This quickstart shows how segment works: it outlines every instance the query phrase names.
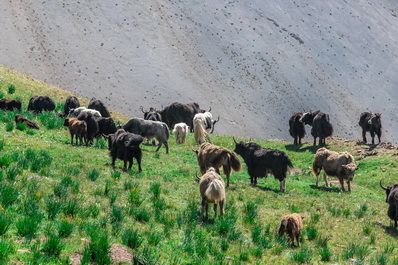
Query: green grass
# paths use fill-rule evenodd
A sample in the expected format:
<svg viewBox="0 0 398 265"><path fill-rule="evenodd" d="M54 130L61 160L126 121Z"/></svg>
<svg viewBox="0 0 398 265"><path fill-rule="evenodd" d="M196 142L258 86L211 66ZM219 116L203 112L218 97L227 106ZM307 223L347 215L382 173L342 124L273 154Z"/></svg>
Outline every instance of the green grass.
<svg viewBox="0 0 398 265"><path fill-rule="evenodd" d="M337 151L348 151L355 157L359 168L353 181L352 193L342 193L339 185L335 178L329 178L333 187L327 188L321 180L319 187L315 187L315 180L310 170L316 148L312 147L311 140L298 148L284 141L254 140L265 147L275 148L286 152L297 169L287 177L285 193L278 192L280 183L271 176L258 180L258 187L251 187L245 163L242 172L232 172L230 188L226 189L225 217L214 219L213 205L209 205L209 220L200 219L201 203L198 184L195 180L195 173L199 171L196 157L192 150L198 148L191 133L184 145L176 145L174 139L170 138L170 154L166 155L163 148L157 153L152 145L143 145L143 172L139 174L135 165L131 171L122 171L120 165L114 169L110 166L110 158L104 141L100 140L93 146L69 146L70 136L68 130L62 124L63 120L54 113L37 115L26 111L28 99L34 95L45 94L55 99L60 109L68 93L0 66L0 94L7 95L9 85L14 84L17 89L12 96L22 100L22 111L0 112L0 236L0 262L13 264L44 263L64 263L74 253L81 253L85 262L109 263L109 249L112 244L123 244L129 248L135 262L157 262L161 264L269 264L308 263L319 264L325 262L349 264L348 258L354 258L365 264L391 264L398 260L398 252L395 245L398 232L391 224L386 214L385 192L378 187L381 178L385 186L395 183L398 169L397 150L386 150L377 148L378 155L359 159L357 150L366 150L370 146L358 145L354 142L328 141L328 148ZM305 217L301 248L292 248L286 241L286 237L278 238L277 233L281 217L292 212L299 212ZM27 130L15 129L14 117L17 112L38 123L41 129L32 134ZM211 139L214 144L234 150L232 136L212 135ZM127 118L116 114L120 122L125 122ZM31 252L24 253L16 249L26 249ZM52 227L51 234L47 227Z"/></svg>

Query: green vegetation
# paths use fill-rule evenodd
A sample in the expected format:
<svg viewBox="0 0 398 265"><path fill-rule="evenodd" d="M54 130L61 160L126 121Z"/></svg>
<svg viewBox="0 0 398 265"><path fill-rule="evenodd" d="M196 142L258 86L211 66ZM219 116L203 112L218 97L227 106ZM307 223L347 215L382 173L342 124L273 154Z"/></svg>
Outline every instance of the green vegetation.
<svg viewBox="0 0 398 265"><path fill-rule="evenodd" d="M191 148L198 149L191 133L184 145L176 145L171 135L170 142L170 154L166 155L163 147L157 154L154 146L143 144L143 172L138 174L137 163L128 171L122 171L120 160L115 169L111 167L106 141L100 140L93 146L70 146L67 127L62 126L63 120L54 113L33 114L25 111L30 96L44 94L54 98L59 110L68 93L17 73L11 70L0 67L0 95L8 93L10 83L18 87L12 95L22 100L22 111L0 111L0 233L0 262L21 264L66 263L73 253L80 253L83 262L111 264L111 246L123 244L132 254L132 262L139 264L157 263L162 264L212 264L219 263L253 264L320 263L325 262L348 264L354 259L363 264L391 264L398 261L398 254L395 243L398 232L391 224L386 214L385 192L378 185L381 178L386 186L395 183L398 169L397 150L388 150L377 148L377 155L359 159L358 149L365 153L369 146L336 140L328 142L328 148L338 151L347 151L355 156L359 168L353 182L351 193L342 193L337 179L329 178L332 186L328 189L321 180L318 188L310 170L315 149L309 142L299 147L283 141L255 140L262 146L286 151L296 168L288 177L285 192L279 193L279 182L272 177L259 180L258 187L251 187L245 164L241 172L231 174L231 186L226 191L225 217L214 220L213 206L209 207L209 220L200 219L201 203L198 184L195 180L195 174L198 170L196 157ZM285 235L280 239L277 234L281 216L295 212L301 213L305 217L301 248L292 248ZM39 124L41 130L31 133L25 128L15 126L14 117L17 112ZM231 136L212 135L212 143L234 150L234 145ZM120 122L125 122L126 118L120 115L115 115Z"/></svg>

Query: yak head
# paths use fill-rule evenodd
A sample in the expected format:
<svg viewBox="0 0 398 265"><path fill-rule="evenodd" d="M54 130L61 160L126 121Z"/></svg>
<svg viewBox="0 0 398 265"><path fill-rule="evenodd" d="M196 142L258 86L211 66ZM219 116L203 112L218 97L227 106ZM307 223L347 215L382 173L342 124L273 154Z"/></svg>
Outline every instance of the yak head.
<svg viewBox="0 0 398 265"><path fill-rule="evenodd" d="M314 115L310 112L305 112L299 120L299 121L305 123L303 124L312 125L313 119L314 119Z"/></svg>
<svg viewBox="0 0 398 265"><path fill-rule="evenodd" d="M380 186L384 191L385 189L386 195L386 201L388 204L388 199L391 192L393 190L397 188L398 188L398 183L396 183L392 186L388 186L386 187L382 185L381 180L380 181Z"/></svg>
<svg viewBox="0 0 398 265"><path fill-rule="evenodd" d="M378 112L376 113L369 119L368 123L376 127L381 127L381 113Z"/></svg>
<svg viewBox="0 0 398 265"><path fill-rule="evenodd" d="M351 164L344 165L342 166L343 170L343 175L346 176L347 180L352 181L354 177L355 171L359 169L358 168L354 163L349 163Z"/></svg>

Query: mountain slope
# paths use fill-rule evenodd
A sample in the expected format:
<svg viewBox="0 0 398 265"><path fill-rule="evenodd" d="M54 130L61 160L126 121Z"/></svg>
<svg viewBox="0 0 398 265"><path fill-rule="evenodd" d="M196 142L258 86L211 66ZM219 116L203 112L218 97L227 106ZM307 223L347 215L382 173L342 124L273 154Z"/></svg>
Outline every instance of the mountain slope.
<svg viewBox="0 0 398 265"><path fill-rule="evenodd" d="M398 3L391 1L354 1L337 0L331 3L308 1L214 1L184 2L175 0L165 1L120 1L116 3L102 0L93 2L67 1L50 2L21 0L4 3L0 13L3 39L0 56L0 63L87 97L94 96L105 101L111 107L131 116L141 116L139 106L160 108L175 101L185 102L196 101L207 110L211 105L213 114L222 116L216 132L259 138L277 138L288 139L287 120L293 112L320 109L329 113L337 135L352 139L360 139L359 114L365 110L382 112L384 131L383 140L398 143L398 137L392 133L398 129L396 102L398 81L397 69Z"/></svg>

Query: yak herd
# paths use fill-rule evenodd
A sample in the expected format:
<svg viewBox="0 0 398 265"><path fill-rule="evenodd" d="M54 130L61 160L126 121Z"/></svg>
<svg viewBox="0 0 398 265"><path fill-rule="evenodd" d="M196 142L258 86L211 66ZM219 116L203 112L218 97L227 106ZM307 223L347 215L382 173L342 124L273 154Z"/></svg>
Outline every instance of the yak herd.
<svg viewBox="0 0 398 265"><path fill-rule="evenodd" d="M232 170L238 172L242 169L238 154L242 157L247 167L251 185L255 186L258 178L262 178L271 173L280 183L280 192L285 191L287 172L294 167L292 162L283 151L265 148L253 142L236 141L233 137L235 145L234 151L211 144L210 135L219 119L215 120L210 112L200 108L198 103L191 103L185 104L176 102L159 111L154 108L144 111L143 107L139 108L144 114L144 119L136 117L131 119L123 125L116 125L105 105L99 100L92 98L87 107L81 107L78 99L72 95L65 100L64 111L58 115L65 118L64 126L68 127L71 137L71 145L75 137L75 144L84 144L89 145L96 137L106 137L113 168L117 159L123 160L124 164L123 169L131 169L133 164L133 157L137 161L139 172L143 171L141 167L142 153L140 145L145 139L158 141L157 152L164 144L167 154L169 150L168 143L171 129L177 144L184 144L188 133L193 132L196 143L200 145L199 150L193 150L196 154L202 176L199 180L199 188L202 201L202 217L205 211L208 219L208 203L214 203L215 218L217 214L217 204L220 209L220 216L224 216L225 187L229 187ZM345 192L344 181L347 183L348 191L352 191L350 184L357 169L353 156L346 152L337 153L322 147L316 152L312 166L312 170L318 187L319 172L324 171L325 184L329 187L328 176L337 177L343 190ZM320 146L325 146L325 139L333 134L333 128L328 114L320 111L314 112L295 112L289 120L289 133L294 139L294 145L300 145L306 133L304 125L311 125L311 134L314 139L314 146L318 137ZM362 129L363 142L367 143L366 132L370 132L373 145L376 134L380 144L381 132L381 113L364 112L360 116L359 125ZM298 246L302 227L302 216L298 214L283 216L279 230L279 234L287 233L293 245L296 238ZM380 181L380 187L386 191L386 201L389 205L388 215L395 223L397 228L398 216L398 182L392 186L384 187ZM51 111L55 110L55 102L47 96L34 96L29 100L28 111L34 112ZM0 110L21 110L21 102L17 100L0 99ZM26 123L29 128L39 129L38 125L18 114L14 117L16 123ZM220 175L220 167L226 176L227 185Z"/></svg>

